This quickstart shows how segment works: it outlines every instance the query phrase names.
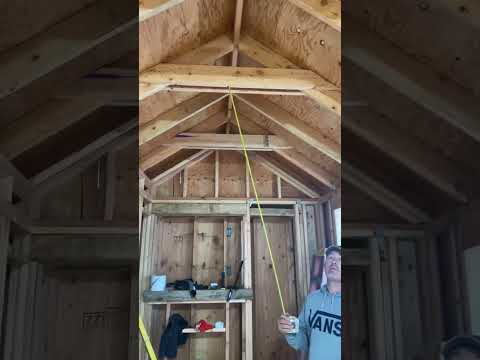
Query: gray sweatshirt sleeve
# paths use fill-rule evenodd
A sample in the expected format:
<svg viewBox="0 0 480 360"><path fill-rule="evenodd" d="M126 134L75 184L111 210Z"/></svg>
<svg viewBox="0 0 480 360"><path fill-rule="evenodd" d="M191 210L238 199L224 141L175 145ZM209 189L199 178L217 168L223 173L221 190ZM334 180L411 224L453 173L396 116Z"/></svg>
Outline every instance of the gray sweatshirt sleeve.
<svg viewBox="0 0 480 360"><path fill-rule="evenodd" d="M307 352L309 348L308 331L308 326L306 313L308 297L307 296L307 300L304 305L302 310L299 315L299 332L295 334L289 334L285 335L287 341L290 346L296 350L300 350L306 352Z"/></svg>

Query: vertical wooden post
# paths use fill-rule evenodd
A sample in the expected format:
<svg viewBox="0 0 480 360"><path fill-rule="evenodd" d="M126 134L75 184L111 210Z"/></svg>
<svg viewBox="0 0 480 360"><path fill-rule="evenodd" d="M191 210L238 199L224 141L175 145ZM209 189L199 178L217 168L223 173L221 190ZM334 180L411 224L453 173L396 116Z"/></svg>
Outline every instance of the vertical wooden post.
<svg viewBox="0 0 480 360"><path fill-rule="evenodd" d="M138 316L139 298L138 294L139 288L139 276L137 267L133 267L130 273L130 312L129 317L130 321L129 334L129 341L128 360L138 360L139 356L138 349L138 332L139 334L138 325Z"/></svg>
<svg viewBox="0 0 480 360"><path fill-rule="evenodd" d="M425 241L427 242L428 246L427 250L429 255L428 261L430 278L430 287L431 293L428 295L431 300L431 306L433 314L432 321L433 338L440 342L443 337L444 332L443 311L443 301L441 291L439 269L439 257L437 240L435 238L433 234L427 233Z"/></svg>
<svg viewBox="0 0 480 360"><path fill-rule="evenodd" d="M183 188L182 195L185 199L187 197L188 193L188 168L185 168L183 171L182 179L183 181Z"/></svg>
<svg viewBox="0 0 480 360"><path fill-rule="evenodd" d="M115 204L116 186L116 151L112 151L107 154L106 161L106 180L105 182L106 186L105 193L105 197L104 220L112 220L114 215Z"/></svg>
<svg viewBox="0 0 480 360"><path fill-rule="evenodd" d="M23 339L23 354L21 358L23 360L29 359L32 344L34 321L34 313L36 297L36 288L38 275L38 271L39 267L37 263L26 263L28 273L27 292L26 306L24 311L25 313L25 317ZM22 352L19 348L16 350Z"/></svg>
<svg viewBox="0 0 480 360"><path fill-rule="evenodd" d="M295 258L297 282L297 303L302 305L304 299L308 292L306 278L306 273L305 250L305 246L303 226L303 217L300 204L296 204L294 207L295 216L294 219L295 253Z"/></svg>
<svg viewBox="0 0 480 360"><path fill-rule="evenodd" d="M305 279L307 290L307 295L310 287L310 268L311 264L309 244L308 233L307 228L308 230L307 219L307 212L305 204L301 205L302 212L303 234L304 259L305 265L305 275L306 279Z"/></svg>
<svg viewBox="0 0 480 360"><path fill-rule="evenodd" d="M246 214L243 219L243 244L242 244L244 260L243 270L244 278L243 282L244 288L251 289L253 284L252 277L252 258L251 235L250 203L247 200L247 205ZM242 342L243 344L242 359L247 360L253 360L253 303L251 300L247 300L242 306L242 313L243 317L242 328Z"/></svg>
<svg viewBox="0 0 480 360"><path fill-rule="evenodd" d="M215 193L215 198L218 198L219 196L219 172L220 160L219 158L220 154L218 150L215 153L215 190L214 195Z"/></svg>
<svg viewBox="0 0 480 360"><path fill-rule="evenodd" d="M0 216L0 325L2 324L2 318L4 311L5 295L7 264L8 251L10 236L10 220L4 216ZM0 199L9 203L12 201L13 181L13 177L9 177L0 179ZM2 326L0 326L0 339L2 338Z"/></svg>
<svg viewBox="0 0 480 360"><path fill-rule="evenodd" d="M277 196L279 199L282 198L282 188L281 179L278 175L276 176L277 182Z"/></svg>
<svg viewBox="0 0 480 360"><path fill-rule="evenodd" d="M142 193L143 190L144 192L145 184L145 179L140 177L139 180L139 215L138 219L139 229L139 234L142 234L142 216L143 212L144 200ZM139 236L139 243L141 243L141 236Z"/></svg>
<svg viewBox="0 0 480 360"><path fill-rule="evenodd" d="M48 292L46 280L46 276L43 265L39 265L37 276L36 288L35 289L36 297L34 315L33 338L33 342L29 356L25 359L32 360L47 360L46 344L47 344L48 314Z"/></svg>
<svg viewBox="0 0 480 360"><path fill-rule="evenodd" d="M398 260L398 240L395 238L388 238L388 247L390 271L393 318L393 326L395 346L395 358L399 360L404 358L403 355L403 340L402 323L400 301L399 279Z"/></svg>
<svg viewBox="0 0 480 360"><path fill-rule="evenodd" d="M17 322L16 321L17 309L19 298L19 286L21 269L19 266L15 266L12 270L10 274L9 289L8 294L8 298L6 318L5 337L3 353L3 359L13 359L14 347L14 342Z"/></svg>
<svg viewBox="0 0 480 360"><path fill-rule="evenodd" d="M370 285L372 297L373 330L374 332L374 351L375 355L374 359L379 360L385 359L384 317L383 306L383 297L381 283L381 273L379 247L379 240L377 237L369 238L370 268Z"/></svg>
<svg viewBox="0 0 480 360"><path fill-rule="evenodd" d="M226 303L225 316L225 360L229 360L230 358L230 303L228 302Z"/></svg>
<svg viewBox="0 0 480 360"><path fill-rule="evenodd" d="M29 293L28 289L30 274L28 264L23 264L20 269L18 286L17 301L15 315L15 322L13 342L13 350L11 360L23 360L23 353L25 337L24 337L26 329L25 330L26 316L26 312L28 293Z"/></svg>
<svg viewBox="0 0 480 360"><path fill-rule="evenodd" d="M246 162L245 164L245 170L246 176L245 180L246 188L246 197L247 199L250 198L250 176Z"/></svg>

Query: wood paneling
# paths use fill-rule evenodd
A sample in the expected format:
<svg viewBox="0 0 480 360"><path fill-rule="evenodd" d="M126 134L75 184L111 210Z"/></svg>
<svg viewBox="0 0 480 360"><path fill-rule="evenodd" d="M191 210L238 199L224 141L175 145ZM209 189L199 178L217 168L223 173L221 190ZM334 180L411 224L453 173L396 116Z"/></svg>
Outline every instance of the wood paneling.
<svg viewBox="0 0 480 360"><path fill-rule="evenodd" d="M254 289L255 293L254 306L254 354L254 359L277 360L296 359L296 352L289 347L282 335L277 331L277 320L282 312L272 269L272 263L269 256L261 222L259 218L254 218L252 223L254 278ZM294 245L292 220L287 218L277 218L265 217L267 231L272 243L272 251L275 259L286 308L290 314L297 314L300 308L296 301L296 286Z"/></svg>

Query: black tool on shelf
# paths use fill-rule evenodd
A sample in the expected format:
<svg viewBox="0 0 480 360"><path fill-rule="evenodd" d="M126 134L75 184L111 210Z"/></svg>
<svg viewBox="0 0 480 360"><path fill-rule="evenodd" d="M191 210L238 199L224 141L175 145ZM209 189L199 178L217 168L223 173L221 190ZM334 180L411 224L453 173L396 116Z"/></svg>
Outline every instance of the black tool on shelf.
<svg viewBox="0 0 480 360"><path fill-rule="evenodd" d="M242 260L240 263L239 269L237 273L235 281L233 287L230 287L228 292L227 295L226 300L228 303L231 299L233 294L233 290L237 288L238 287L238 283L242 269L244 261Z"/></svg>

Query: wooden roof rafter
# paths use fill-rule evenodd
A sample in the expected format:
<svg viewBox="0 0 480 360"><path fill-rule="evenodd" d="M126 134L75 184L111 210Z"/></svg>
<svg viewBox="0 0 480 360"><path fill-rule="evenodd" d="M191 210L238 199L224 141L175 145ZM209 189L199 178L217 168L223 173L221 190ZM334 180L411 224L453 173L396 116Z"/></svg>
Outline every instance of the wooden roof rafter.
<svg viewBox="0 0 480 360"><path fill-rule="evenodd" d="M132 17L128 4L115 4L115 11L112 10L113 1L101 1L85 8L41 33L3 53L1 57L2 63L1 73L3 81L0 90L0 99L7 110L7 119L23 113L44 101L55 92L57 87L67 80L74 80L117 58L121 54L132 49L134 42L136 17ZM74 62L83 55L99 47L104 47L113 51L102 51L100 56L96 56L88 65ZM28 96L32 96L30 101L16 101L17 97L25 96L23 90L28 91ZM31 88L35 82L37 91L31 94ZM64 38L72 39L72 41L57 41ZM86 23L94 25L85 27ZM58 76L61 72L66 76Z"/></svg>
<svg viewBox="0 0 480 360"><path fill-rule="evenodd" d="M396 160L459 202L466 202L468 197L458 189L457 184L462 174L458 169L444 158L415 139L411 135L404 132L400 129L395 129L385 122L384 118L370 110L366 108L348 110L344 115L343 125L357 135L378 148L383 152Z"/></svg>
<svg viewBox="0 0 480 360"><path fill-rule="evenodd" d="M140 0L139 5L139 20L140 22L144 21L165 11L168 10L174 6L178 5L184 2L184 0Z"/></svg>
<svg viewBox="0 0 480 360"><path fill-rule="evenodd" d="M411 204L407 201L397 194L386 188L379 182L365 174L354 166L344 161L342 165L342 179L343 179L357 188L370 197L409 222L418 224L429 222L431 219L427 213Z"/></svg>
<svg viewBox="0 0 480 360"><path fill-rule="evenodd" d="M480 106L474 96L470 94L452 81L447 82L439 77L431 68L422 64L377 35L356 23L352 18L348 22L350 36L344 40L343 54L346 58L364 69L416 103L463 131L480 143L480 124L477 120L480 116Z"/></svg>
<svg viewBox="0 0 480 360"><path fill-rule="evenodd" d="M215 152L212 150L201 150L181 161L172 167L168 169L157 175L151 179L152 185L157 185L162 183L170 179L175 176L188 167L192 166L201 161L205 159Z"/></svg>
<svg viewBox="0 0 480 360"><path fill-rule="evenodd" d="M326 1L310 0L289 0L291 3L300 8L327 25L340 32L341 30L341 4L340 0L330 0Z"/></svg>

